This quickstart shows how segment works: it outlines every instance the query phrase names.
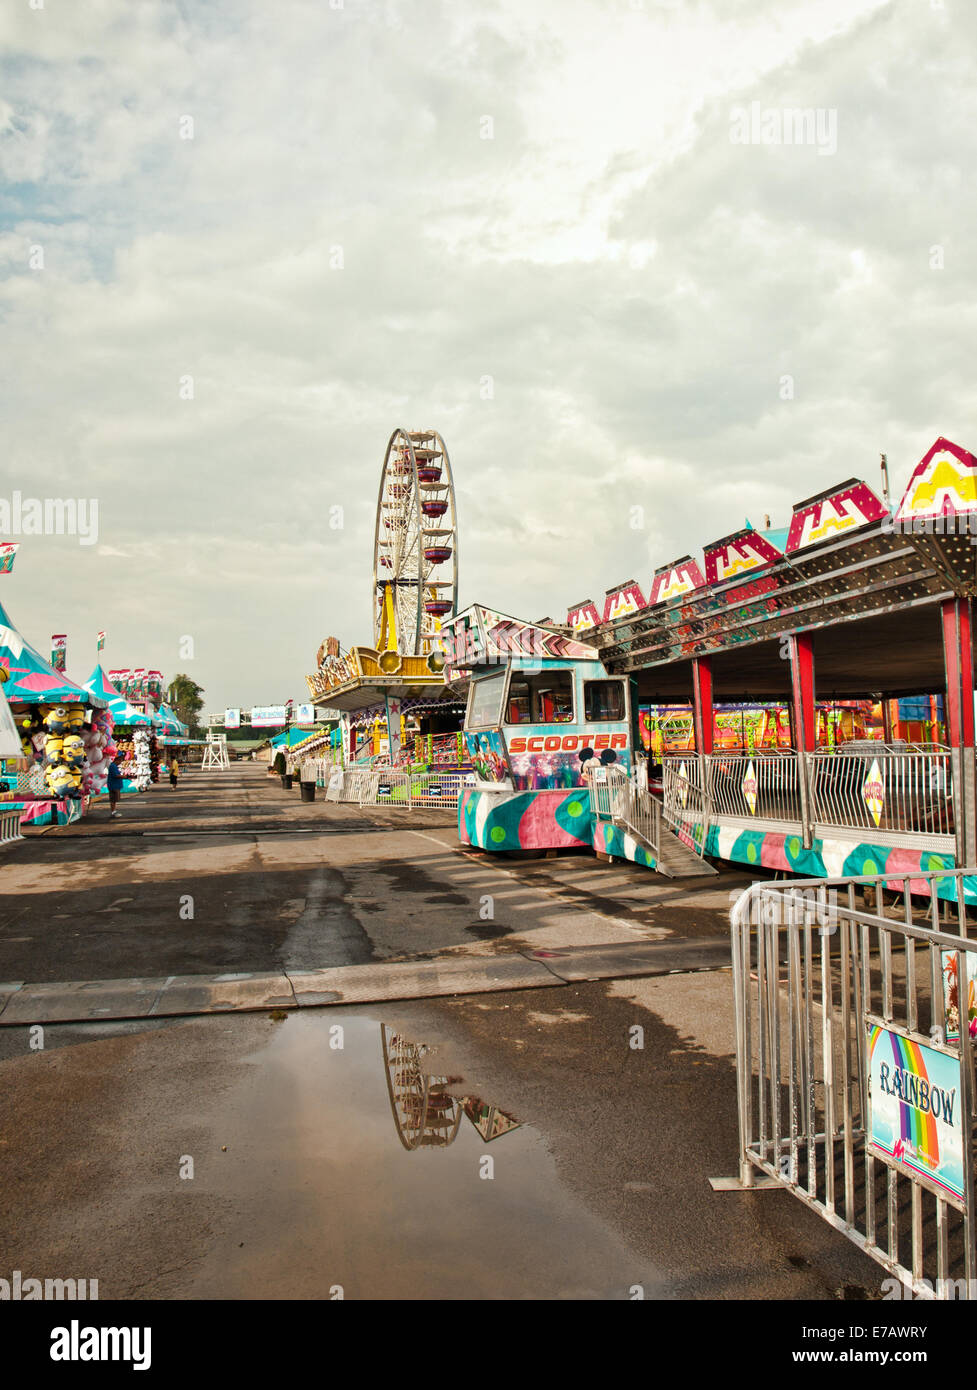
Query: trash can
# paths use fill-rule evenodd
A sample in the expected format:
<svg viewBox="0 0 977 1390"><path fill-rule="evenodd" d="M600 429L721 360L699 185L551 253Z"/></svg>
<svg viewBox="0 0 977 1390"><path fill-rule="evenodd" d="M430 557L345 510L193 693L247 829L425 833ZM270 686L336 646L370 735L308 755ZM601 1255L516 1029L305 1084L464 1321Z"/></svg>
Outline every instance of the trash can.
<svg viewBox="0 0 977 1390"><path fill-rule="evenodd" d="M292 789L293 782L293 778L292 774L282 774L282 788L288 790Z"/></svg>
<svg viewBox="0 0 977 1390"><path fill-rule="evenodd" d="M315 802L316 782L301 782L301 800L304 802Z"/></svg>

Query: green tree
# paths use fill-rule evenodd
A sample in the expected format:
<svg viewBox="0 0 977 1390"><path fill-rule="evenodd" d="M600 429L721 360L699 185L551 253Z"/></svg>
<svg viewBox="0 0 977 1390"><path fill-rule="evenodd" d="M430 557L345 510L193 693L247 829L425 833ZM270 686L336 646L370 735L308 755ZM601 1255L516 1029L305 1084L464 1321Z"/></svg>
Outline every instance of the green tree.
<svg viewBox="0 0 977 1390"><path fill-rule="evenodd" d="M181 720L189 726L191 736L195 738L203 737L203 733L198 722L198 717L204 703L201 697L205 691L186 674L176 674L167 689L167 702Z"/></svg>

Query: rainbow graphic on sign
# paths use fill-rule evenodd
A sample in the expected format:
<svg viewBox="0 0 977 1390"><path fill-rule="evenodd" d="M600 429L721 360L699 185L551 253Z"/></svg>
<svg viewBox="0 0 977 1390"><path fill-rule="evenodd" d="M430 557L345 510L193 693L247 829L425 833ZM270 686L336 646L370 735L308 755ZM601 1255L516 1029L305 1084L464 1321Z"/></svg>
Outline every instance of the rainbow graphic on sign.
<svg viewBox="0 0 977 1390"><path fill-rule="evenodd" d="M959 1059L917 1042L897 1031L875 1025L869 1028L871 1141L879 1156L892 1158L904 1167L926 1178L928 1184L959 1199L963 1197L962 1131L962 1102Z"/></svg>

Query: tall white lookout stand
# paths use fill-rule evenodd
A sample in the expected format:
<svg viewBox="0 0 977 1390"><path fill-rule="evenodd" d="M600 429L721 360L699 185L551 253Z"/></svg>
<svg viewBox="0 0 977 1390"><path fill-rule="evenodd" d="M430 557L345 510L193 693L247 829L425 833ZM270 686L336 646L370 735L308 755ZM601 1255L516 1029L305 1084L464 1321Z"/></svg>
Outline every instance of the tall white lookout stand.
<svg viewBox="0 0 977 1390"><path fill-rule="evenodd" d="M201 770L216 769L227 769L229 765L226 734L221 734L209 732L201 766Z"/></svg>

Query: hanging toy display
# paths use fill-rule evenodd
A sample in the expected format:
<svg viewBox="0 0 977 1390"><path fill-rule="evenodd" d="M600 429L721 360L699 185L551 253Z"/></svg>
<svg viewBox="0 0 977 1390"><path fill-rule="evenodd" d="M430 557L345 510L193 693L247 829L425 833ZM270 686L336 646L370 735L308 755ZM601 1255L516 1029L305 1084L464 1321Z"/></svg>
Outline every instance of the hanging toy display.
<svg viewBox="0 0 977 1390"><path fill-rule="evenodd" d="M112 740L113 716L110 710L94 710L91 717L91 725L82 727L81 734L85 750L87 766L83 772L82 785L84 794L98 794L105 790L109 768L117 750Z"/></svg>
<svg viewBox="0 0 977 1390"><path fill-rule="evenodd" d="M150 734L148 730L142 729L135 729L133 736L133 753L135 765L135 778L137 789L143 791L148 789L151 783Z"/></svg>

